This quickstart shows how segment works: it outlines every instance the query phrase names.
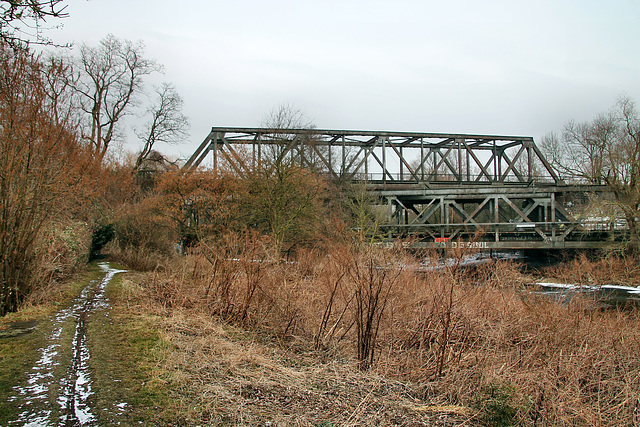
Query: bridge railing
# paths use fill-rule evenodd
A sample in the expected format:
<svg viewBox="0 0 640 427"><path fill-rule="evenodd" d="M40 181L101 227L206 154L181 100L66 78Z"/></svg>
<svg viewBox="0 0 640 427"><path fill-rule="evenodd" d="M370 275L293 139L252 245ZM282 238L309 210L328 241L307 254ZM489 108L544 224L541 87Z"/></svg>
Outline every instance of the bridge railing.
<svg viewBox="0 0 640 427"><path fill-rule="evenodd" d="M380 225L384 228L403 228L410 230L430 229L434 230L457 229L464 229L472 232L483 231L487 232L502 231L515 231L520 232L533 231L537 228L543 230L564 230L574 226L577 230L586 232L597 231L625 231L630 229L624 220L617 220L613 221L583 220L579 220L574 221L536 222L515 222L483 223L470 223L466 222L462 223L432 224L427 223L417 224L390 224Z"/></svg>
<svg viewBox="0 0 640 427"><path fill-rule="evenodd" d="M406 173L392 172L382 173L356 174L349 176L349 181L362 182L366 182L372 184L380 184L384 183L388 184L399 183L397 184L426 183L435 183L456 185L457 184L483 185L490 184L510 184L508 183L531 185L556 184L556 180L550 176L537 177L524 181L514 176L509 176L500 181L475 180L469 181L461 179L456 175L448 173L439 173L423 174L419 175L417 181L415 177ZM324 175L329 177L331 174L325 173Z"/></svg>

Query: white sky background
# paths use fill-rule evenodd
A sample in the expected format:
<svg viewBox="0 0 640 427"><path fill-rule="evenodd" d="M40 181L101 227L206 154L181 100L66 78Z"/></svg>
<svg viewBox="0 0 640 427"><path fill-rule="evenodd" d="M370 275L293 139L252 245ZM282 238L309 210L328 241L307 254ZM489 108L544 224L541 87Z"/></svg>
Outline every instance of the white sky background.
<svg viewBox="0 0 640 427"><path fill-rule="evenodd" d="M191 120L190 141L175 147L157 147L160 151L188 157L206 136L212 126L259 127L268 112L285 102L303 110L317 128L517 135L532 136L538 141L548 132L559 131L569 119L585 121L611 108L620 95L626 95L640 104L640 2L636 0L452 0L446 1L424 0L326 0L322 1L286 0L183 1L148 0L69 0L64 28L47 33L56 42L95 45L110 32L119 38L145 42L147 55L165 66L165 75L155 79L174 83L185 101L184 112ZM128 148L137 149L136 142L130 138Z"/></svg>

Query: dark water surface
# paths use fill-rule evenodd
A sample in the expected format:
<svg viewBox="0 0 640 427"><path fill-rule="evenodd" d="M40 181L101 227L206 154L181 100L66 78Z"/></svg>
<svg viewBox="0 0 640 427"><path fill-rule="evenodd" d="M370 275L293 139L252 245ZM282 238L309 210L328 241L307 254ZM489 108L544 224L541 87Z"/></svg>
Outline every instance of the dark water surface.
<svg viewBox="0 0 640 427"><path fill-rule="evenodd" d="M585 298L594 302L594 306L602 308L613 307L617 308L624 307L640 307L640 287L630 287L604 283L584 285L546 281L541 281L526 286L522 291L534 294L548 296L559 302L567 303L578 297ZM550 251L505 251L501 252L480 252L466 255L461 258L442 258L438 260L426 260L422 268L426 270L436 270L445 268L454 264L458 266L472 268L490 262L496 259L510 260L521 263L523 271L527 273L535 274L544 268L567 262L567 258L559 253Z"/></svg>

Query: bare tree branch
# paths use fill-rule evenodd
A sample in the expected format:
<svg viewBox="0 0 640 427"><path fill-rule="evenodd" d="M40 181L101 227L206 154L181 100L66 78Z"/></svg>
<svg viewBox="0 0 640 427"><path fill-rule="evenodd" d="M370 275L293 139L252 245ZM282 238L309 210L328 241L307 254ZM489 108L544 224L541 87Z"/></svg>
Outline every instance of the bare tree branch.
<svg viewBox="0 0 640 427"><path fill-rule="evenodd" d="M147 115L150 116L150 120L141 132L136 132L139 139L143 142L143 146L139 154L135 163L134 170L138 170L143 162L147 159L153 148L156 143L164 143L171 144L179 142L188 136L189 122L188 118L182 114L183 101L173 85L165 82L160 86L155 88L155 101L146 111Z"/></svg>
<svg viewBox="0 0 640 427"><path fill-rule="evenodd" d="M63 5L63 0L0 0L0 40L14 49L24 49L28 44L53 45L53 42L48 38L44 36L43 30L54 28L42 26L50 18L62 19L70 16L66 12L67 5Z"/></svg>
<svg viewBox="0 0 640 427"><path fill-rule="evenodd" d="M28 294L34 285L34 261L36 254L36 240L48 222L77 203L77 197L88 189L81 183L89 174L91 166L88 156L77 135L73 116L64 113L73 107L65 104L67 90L65 74L68 69L55 62L43 62L30 52L20 50L16 51L0 44L0 317L9 311L15 311L24 296ZM58 88L55 97L49 91L52 86Z"/></svg>

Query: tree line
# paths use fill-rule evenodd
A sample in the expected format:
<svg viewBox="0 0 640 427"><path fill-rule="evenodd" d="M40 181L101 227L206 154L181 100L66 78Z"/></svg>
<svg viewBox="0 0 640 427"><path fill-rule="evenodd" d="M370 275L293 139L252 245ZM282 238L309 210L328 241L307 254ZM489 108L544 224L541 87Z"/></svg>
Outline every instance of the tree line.
<svg viewBox="0 0 640 427"><path fill-rule="evenodd" d="M61 12L52 15L44 3L3 2L0 51L0 315L16 310L27 296L33 293L35 289L68 273L87 255L81 247L90 241L91 229L108 217L105 197L115 183L104 179L108 174L114 174L118 167L111 156L113 142L122 138L124 117L134 114L136 107L145 114L146 122L136 133L142 146L129 168L135 173L148 159L163 160L153 156L153 148L158 142L173 143L187 136L189 122L182 112L182 99L172 84L164 83L154 89L147 103L143 104L145 76L163 71L161 65L145 57L143 44L121 40L110 34L95 47L81 45L77 57L56 53L36 53L20 39L17 30L8 31L11 22L24 19L25 14L33 14L38 19L48 16L60 16ZM47 5L55 9L58 2Z"/></svg>
<svg viewBox="0 0 640 427"><path fill-rule="evenodd" d="M570 179L582 183L594 184L607 186L613 195L613 200L598 200L597 204L601 211L603 207L614 217L623 218L629 230L628 251L637 253L640 249L640 114L633 100L626 96L622 96L609 111L598 114L593 120L582 122L572 120L567 123L560 133L550 133L543 138L542 146L553 167Z"/></svg>

